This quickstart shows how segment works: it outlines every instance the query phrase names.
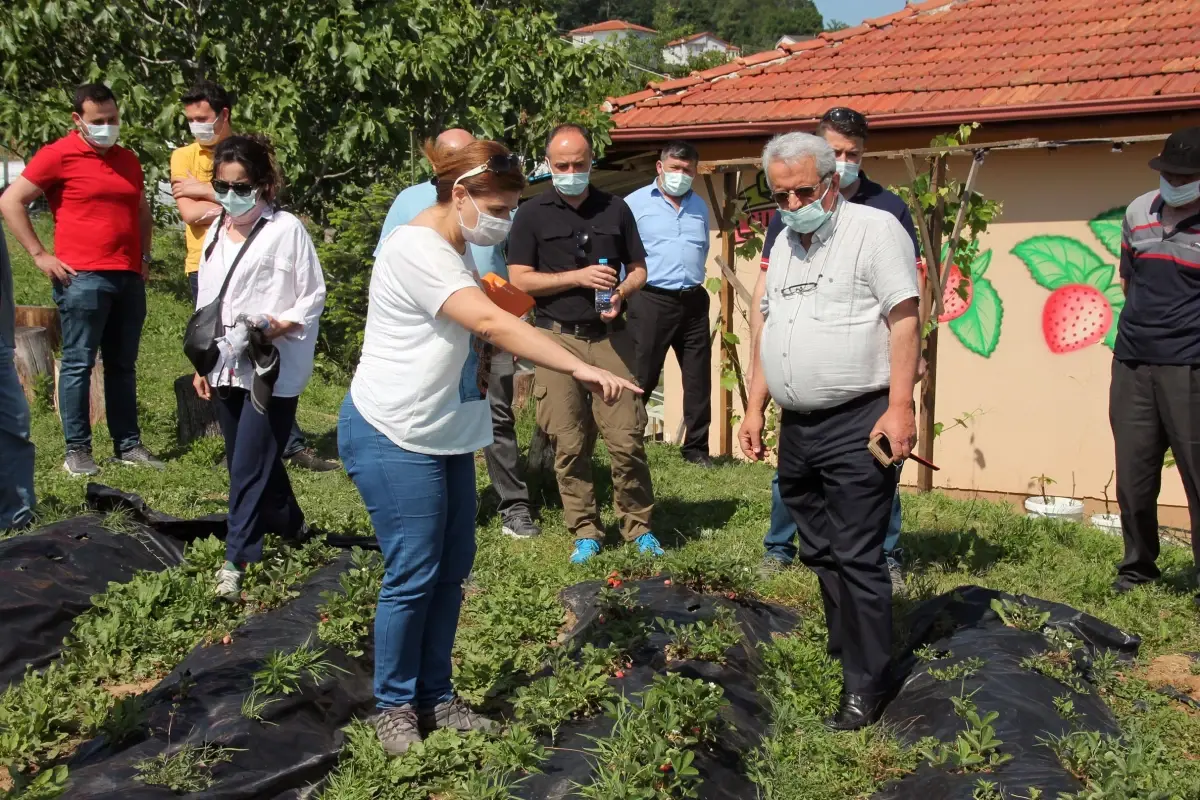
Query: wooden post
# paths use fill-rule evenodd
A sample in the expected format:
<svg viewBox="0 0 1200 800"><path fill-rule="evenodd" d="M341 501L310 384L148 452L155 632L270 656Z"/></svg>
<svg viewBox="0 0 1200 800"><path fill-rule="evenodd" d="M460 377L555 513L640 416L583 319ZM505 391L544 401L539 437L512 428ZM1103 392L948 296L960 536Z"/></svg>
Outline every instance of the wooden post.
<svg viewBox="0 0 1200 800"><path fill-rule="evenodd" d="M27 400L31 403L35 402L37 393L39 379L43 376L52 374L54 370L54 360L49 333L44 327L17 327L15 334L14 361L19 380Z"/></svg>
<svg viewBox="0 0 1200 800"><path fill-rule="evenodd" d="M739 173L725 172L723 181L722 258L732 271L736 266L735 256L734 226L732 216L733 200L737 192L737 177ZM733 395L731 390L722 388L719 398L720 438L720 455L733 455ZM722 276L720 296L721 330L720 346L722 350L726 346L724 336L733 332L734 297L734 288L732 282L726 277Z"/></svg>
<svg viewBox="0 0 1200 800"><path fill-rule="evenodd" d="M40 327L45 329L49 338L51 351L55 352L59 349L61 342L61 323L57 307L53 306L25 306L19 305L14 308L15 323L16 327Z"/></svg>
<svg viewBox="0 0 1200 800"><path fill-rule="evenodd" d="M918 425L918 455L927 460L932 460L934 452L936 401L938 327L934 326L925 340L926 372L921 386L920 405L920 417ZM936 155L931 173L930 191L937 198L931 223L929 227L929 249L932 260L927 256L927 273L936 276L935 286L944 286L941 259L941 248L944 222L945 200L938 193L938 188L944 184L946 179L946 161L944 155ZM929 493L933 487L933 471L921 464L918 470L918 490ZM934 309L941 309L941 295L935 298Z"/></svg>

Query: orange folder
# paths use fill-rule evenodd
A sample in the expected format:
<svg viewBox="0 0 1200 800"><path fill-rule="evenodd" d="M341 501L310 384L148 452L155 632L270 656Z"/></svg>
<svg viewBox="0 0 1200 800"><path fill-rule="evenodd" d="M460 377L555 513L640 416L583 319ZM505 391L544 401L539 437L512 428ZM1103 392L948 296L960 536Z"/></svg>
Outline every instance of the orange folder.
<svg viewBox="0 0 1200 800"><path fill-rule="evenodd" d="M518 289L503 278L494 273L490 273L483 276L482 280L485 291L490 300L501 308L517 317L522 317L535 307L535 301L533 297Z"/></svg>

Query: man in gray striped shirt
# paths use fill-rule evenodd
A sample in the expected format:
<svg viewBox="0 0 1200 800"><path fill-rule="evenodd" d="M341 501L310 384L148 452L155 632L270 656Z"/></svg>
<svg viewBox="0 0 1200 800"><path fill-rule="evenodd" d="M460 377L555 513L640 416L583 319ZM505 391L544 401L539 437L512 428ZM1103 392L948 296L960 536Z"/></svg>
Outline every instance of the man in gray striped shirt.
<svg viewBox="0 0 1200 800"><path fill-rule="evenodd" d="M846 202L840 195L833 150L822 138L795 132L773 138L763 152L763 167L788 233L771 250L762 307L765 323L759 346L754 348L749 404L739 435L742 451L754 461L764 456L761 438L768 395L783 408L779 437L780 494L799 530L799 559L819 576L825 609L830 654L842 660L844 686L838 713L825 724L834 729L858 729L879 719L889 687L892 638L891 588L883 548L896 482L895 466L883 466L867 449L872 435L886 434L895 460L908 456L915 438L914 385L919 354L918 291L913 242L892 213Z"/></svg>

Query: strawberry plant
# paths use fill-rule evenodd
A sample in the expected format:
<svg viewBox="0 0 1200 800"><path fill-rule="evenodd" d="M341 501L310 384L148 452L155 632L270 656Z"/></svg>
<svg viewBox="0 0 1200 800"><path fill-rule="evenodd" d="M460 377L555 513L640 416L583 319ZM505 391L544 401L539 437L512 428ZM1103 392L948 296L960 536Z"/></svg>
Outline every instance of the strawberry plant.
<svg viewBox="0 0 1200 800"><path fill-rule="evenodd" d="M974 676L986 664L982 658L972 657L943 668L929 668L928 673L936 680L943 681L964 680Z"/></svg>
<svg viewBox="0 0 1200 800"><path fill-rule="evenodd" d="M725 550L704 550L687 549L669 554L669 570L675 582L702 593L713 593L737 597L752 596L755 575L751 567L740 559L736 553Z"/></svg>
<svg viewBox="0 0 1200 800"><path fill-rule="evenodd" d="M1179 793L1165 787L1179 785L1168 764L1165 749L1161 744L1140 740L1130 742L1098 732L1077 730L1060 737L1045 738L1040 741L1052 750L1064 767L1083 783L1085 788L1077 794L1062 796L1063 800L1124 800L1131 797L1140 800L1180 800L1185 797L1200 797L1200 781L1191 781L1191 786Z"/></svg>
<svg viewBox="0 0 1200 800"><path fill-rule="evenodd" d="M320 619L318 637L327 644L340 648L353 658L363 655L363 644L370 635L375 617L375 610L384 573L383 561L380 553L353 548L351 567L339 577L340 592L326 592L322 595L326 602L318 608Z"/></svg>
<svg viewBox="0 0 1200 800"><path fill-rule="evenodd" d="M743 639L733 612L725 607L718 607L712 620L698 620L694 623L684 625L659 617L656 621L659 627L672 638L666 649L667 660L678 661L690 659L724 663L727 651L739 643Z"/></svg>
<svg viewBox="0 0 1200 800"><path fill-rule="evenodd" d="M546 732L554 741L561 723L570 719L589 716L601 710L614 693L608 682L613 652L592 648L581 660L582 664L575 664L570 653L560 649L554 652L551 658L551 674L517 690L512 701L516 717L529 725L534 732Z"/></svg>
<svg viewBox="0 0 1200 800"><path fill-rule="evenodd" d="M1049 646L1046 650L1023 658L1020 663L1022 667L1058 681L1080 694L1089 694L1089 689L1086 683L1082 680L1073 654L1080 646L1080 641L1068 633L1058 629L1049 629L1044 632ZM1111 667L1103 666L1102 671ZM1115 660L1111 663L1115 666Z"/></svg>
<svg viewBox="0 0 1200 800"><path fill-rule="evenodd" d="M1040 611L1037 607L1010 600L996 598L991 601L990 606L992 611L996 613L1006 626L1026 631L1039 631L1044 627L1051 617L1050 613Z"/></svg>
<svg viewBox="0 0 1200 800"><path fill-rule="evenodd" d="M947 744L928 737L918 742L915 748L933 767L948 765L956 772L989 772L1011 760L1014 756L998 751L1003 742L995 737L994 723L1000 714L994 711L981 715L971 698L973 694L951 698L956 714L967 723L967 728L959 733L953 743Z"/></svg>

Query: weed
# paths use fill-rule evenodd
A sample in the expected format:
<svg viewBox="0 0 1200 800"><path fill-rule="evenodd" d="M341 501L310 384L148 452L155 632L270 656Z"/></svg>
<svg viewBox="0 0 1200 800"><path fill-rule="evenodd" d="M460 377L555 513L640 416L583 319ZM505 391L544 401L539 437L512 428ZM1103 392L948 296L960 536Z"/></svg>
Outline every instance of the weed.
<svg viewBox="0 0 1200 800"><path fill-rule="evenodd" d="M1175 800L1179 798L1200 796L1200 781L1195 781L1184 795L1169 787L1179 785L1167 763L1165 750L1159 743L1138 740L1131 743L1109 735L1091 731L1074 731L1061 737L1051 737L1040 741L1055 753L1064 767L1085 785L1085 789L1074 795L1064 796L1064 800L1122 800L1127 797L1142 800Z"/></svg>
<svg viewBox="0 0 1200 800"><path fill-rule="evenodd" d="M928 663L945 658L953 658L952 651L941 652L929 645L926 645L914 651L914 656L922 663Z"/></svg>
<svg viewBox="0 0 1200 800"><path fill-rule="evenodd" d="M991 602L991 608L1000 618L1006 626L1026 631L1039 631L1044 627L1051 617L1050 612L1042 612L1034 606L1004 599L995 598Z"/></svg>
<svg viewBox="0 0 1200 800"><path fill-rule="evenodd" d="M262 667L253 674L253 688L243 701L241 711L243 716L263 722L262 712L276 699L268 699L273 695L289 695L299 691L302 679L306 676L315 683L319 683L331 674L333 670L340 669L324 658L326 651L313 649L307 642L292 652L275 651L268 655Z"/></svg>
<svg viewBox="0 0 1200 800"><path fill-rule="evenodd" d="M1055 697L1053 701L1057 712L1066 722L1075 723L1083 716L1075 709L1072 696L1068 694L1065 694Z"/></svg>
<svg viewBox="0 0 1200 800"><path fill-rule="evenodd" d="M974 676L986 664L982 658L972 657L956 663L948 667L942 668L931 668L927 671L935 680L944 681L964 680Z"/></svg>
<svg viewBox="0 0 1200 800"><path fill-rule="evenodd" d="M999 784L981 778L976 783L972 795L972 800L1005 800L1006 796Z"/></svg>
<svg viewBox="0 0 1200 800"><path fill-rule="evenodd" d="M548 732L552 740L556 738L559 726L564 721L597 713L614 694L608 683L610 661L597 662L596 653L607 653L602 650L593 650L583 665L576 665L569 653L559 649L552 656L552 674L517 690L512 701L517 718L527 723L534 732Z"/></svg>
<svg viewBox="0 0 1200 800"><path fill-rule="evenodd" d="M1189 668L1190 674L1197 676L1200 676L1200 656L1194 659Z"/></svg>
<svg viewBox="0 0 1200 800"><path fill-rule="evenodd" d="M1099 690L1101 694L1108 694L1114 692L1120 684L1120 675L1119 671L1120 665L1116 652L1106 649L1094 656L1088 670L1088 678Z"/></svg>
<svg viewBox="0 0 1200 800"><path fill-rule="evenodd" d="M125 508L117 507L105 514L100 521L100 527L112 533L119 534L130 534L136 532L138 528L131 512Z"/></svg>
<svg viewBox="0 0 1200 800"><path fill-rule="evenodd" d="M138 773L137 780L149 785L162 786L178 793L199 792L207 789L213 785L211 770L217 765L230 762L235 751L207 743L201 746L183 745L171 754L161 753L154 758L139 763L136 767Z"/></svg>
<svg viewBox="0 0 1200 800"><path fill-rule="evenodd" d="M1080 674L1073 652L1081 647L1080 641L1064 630L1052 628L1044 632L1049 648L1042 652L1023 658L1020 663L1022 667L1058 681L1080 694L1089 694L1089 688ZM1112 661L1103 663L1100 670L1109 672L1111 682L1115 684L1115 656Z"/></svg>
<svg viewBox="0 0 1200 800"><path fill-rule="evenodd" d="M731 610L725 607L718 607L712 621L700 620L683 626L660 617L656 621L659 626L672 640L666 647L667 659L680 661L690 659L720 663L724 663L727 651L738 644L742 639L741 631Z"/></svg>
<svg viewBox="0 0 1200 800"><path fill-rule="evenodd" d="M351 566L339 578L340 592L325 592L322 596L326 602L317 608L321 618L318 627L318 636L324 643L340 648L353 658L363 655L363 642L370 636L375 616L375 610L384 574L383 560L380 553L353 548Z"/></svg>
<svg viewBox="0 0 1200 800"><path fill-rule="evenodd" d="M999 752L999 746L1004 742L995 737L994 721L999 717L998 712L992 711L980 716L977 706L971 700L973 694L951 698L956 714L967 723L967 729L959 732L953 744L942 743L931 737L927 737L918 742L916 747L919 753L933 766L950 765L956 772L987 772L1011 760L1013 755Z"/></svg>

